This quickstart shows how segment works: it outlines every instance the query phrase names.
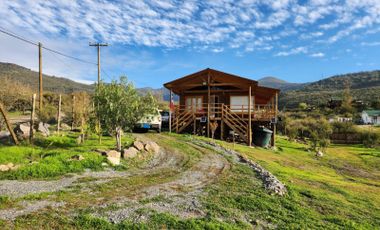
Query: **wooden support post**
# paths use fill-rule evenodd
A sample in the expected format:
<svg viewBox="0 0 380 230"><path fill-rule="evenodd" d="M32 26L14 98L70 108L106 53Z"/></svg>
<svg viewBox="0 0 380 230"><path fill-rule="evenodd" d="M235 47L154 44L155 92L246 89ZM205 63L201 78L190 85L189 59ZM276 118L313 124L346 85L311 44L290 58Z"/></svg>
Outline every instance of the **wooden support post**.
<svg viewBox="0 0 380 230"><path fill-rule="evenodd" d="M34 132L34 127L35 111L35 106L36 98L36 94L33 94L32 99L31 117L30 126L30 133L29 140L31 144L33 142Z"/></svg>
<svg viewBox="0 0 380 230"><path fill-rule="evenodd" d="M179 114L180 114L179 112L176 116L176 133L178 133L179 129Z"/></svg>
<svg viewBox="0 0 380 230"><path fill-rule="evenodd" d="M224 104L221 104L221 140L224 140Z"/></svg>
<svg viewBox="0 0 380 230"><path fill-rule="evenodd" d="M58 110L57 119L57 129L58 135L60 131L61 115L61 102L62 98L61 97L61 93L59 96Z"/></svg>
<svg viewBox="0 0 380 230"><path fill-rule="evenodd" d="M277 118L278 112L278 92L276 92L275 99L275 112L274 110L275 118L275 122L273 124L273 128L272 132L273 130L272 140L271 140L273 148L275 146L276 136L276 128L278 120Z"/></svg>
<svg viewBox="0 0 380 230"><path fill-rule="evenodd" d="M210 90L210 73L208 73L208 83L207 81L208 89L208 96L207 111L207 137L210 137L210 99L211 95Z"/></svg>
<svg viewBox="0 0 380 230"><path fill-rule="evenodd" d="M196 135L196 118L194 114L193 128L193 135Z"/></svg>
<svg viewBox="0 0 380 230"><path fill-rule="evenodd" d="M71 131L75 130L74 129L74 123L75 115L74 117L75 113L74 115L75 109L74 111L75 107L75 95L72 95L72 116Z"/></svg>
<svg viewBox="0 0 380 230"><path fill-rule="evenodd" d="M6 112L3 107L2 103L0 103L0 111L3 117L6 124L7 128L10 133L13 140L16 145L20 144L19 143L16 135L13 130L8 118Z"/></svg>
<svg viewBox="0 0 380 230"><path fill-rule="evenodd" d="M172 109L174 106L172 105L173 101L172 102L173 94L171 88L170 91L170 96L169 101L170 99L169 106L169 133L173 132L172 131Z"/></svg>
<svg viewBox="0 0 380 230"><path fill-rule="evenodd" d="M42 70L42 44L40 43L38 43L39 51L39 111L42 111L43 101L43 87Z"/></svg>
<svg viewBox="0 0 380 230"><path fill-rule="evenodd" d="M248 117L249 115L248 120L248 146L251 146L252 144L252 125L251 123L252 119L251 114L252 116L251 112L252 100L251 101L252 93L252 88L250 85L249 90L248 107Z"/></svg>

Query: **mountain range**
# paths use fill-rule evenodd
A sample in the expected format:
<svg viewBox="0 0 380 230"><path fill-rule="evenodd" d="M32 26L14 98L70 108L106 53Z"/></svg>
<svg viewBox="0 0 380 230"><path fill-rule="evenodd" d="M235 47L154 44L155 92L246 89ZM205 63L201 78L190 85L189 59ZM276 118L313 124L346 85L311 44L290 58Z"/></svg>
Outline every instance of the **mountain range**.
<svg viewBox="0 0 380 230"><path fill-rule="evenodd" d="M259 85L268 87L277 88L281 90L279 101L280 108L293 108L298 106L302 102L312 105L324 104L332 97L339 97L343 94L343 90L347 87L351 88L351 93L354 99L370 102L376 100L380 100L380 70L375 71L361 72L338 75L319 80L320 81L305 83L291 83L272 76L262 78L258 80ZM0 81L5 78L15 81L20 82L33 88L38 88L38 73L27 68L11 63L0 63ZM85 91L90 92L94 90L94 85L89 85L80 83L61 77L43 75L44 80L43 85L46 91L66 93L70 93L76 91ZM138 91L143 94L149 91L167 101L169 101L169 91L164 88L156 89L148 87L144 88L139 88Z"/></svg>

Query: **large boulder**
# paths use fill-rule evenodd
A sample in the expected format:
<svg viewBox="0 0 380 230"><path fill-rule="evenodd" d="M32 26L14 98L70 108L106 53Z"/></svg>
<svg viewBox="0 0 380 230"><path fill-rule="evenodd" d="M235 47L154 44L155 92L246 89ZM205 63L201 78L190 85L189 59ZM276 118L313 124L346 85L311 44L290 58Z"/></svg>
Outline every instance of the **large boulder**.
<svg viewBox="0 0 380 230"><path fill-rule="evenodd" d="M144 149L144 144L140 141L136 140L135 142L134 140L133 146L139 151L145 150Z"/></svg>
<svg viewBox="0 0 380 230"><path fill-rule="evenodd" d="M15 134L16 134L19 139L27 139L30 135L30 123L28 122L26 123L22 123L17 125L14 129Z"/></svg>
<svg viewBox="0 0 380 230"><path fill-rule="evenodd" d="M139 151L134 147L129 147L128 149L124 149L123 152L123 158L125 159L129 158L133 158L136 157Z"/></svg>
<svg viewBox="0 0 380 230"><path fill-rule="evenodd" d="M42 135L46 137L50 135L49 126L51 125L41 122L38 125L38 131L42 133Z"/></svg>
<svg viewBox="0 0 380 230"><path fill-rule="evenodd" d="M111 165L118 165L120 164L120 160L121 154L120 152L113 150L111 150L106 153L107 159Z"/></svg>
<svg viewBox="0 0 380 230"><path fill-rule="evenodd" d="M158 153L160 150L160 148L156 142L150 141L146 143L145 146L145 150L152 153Z"/></svg>

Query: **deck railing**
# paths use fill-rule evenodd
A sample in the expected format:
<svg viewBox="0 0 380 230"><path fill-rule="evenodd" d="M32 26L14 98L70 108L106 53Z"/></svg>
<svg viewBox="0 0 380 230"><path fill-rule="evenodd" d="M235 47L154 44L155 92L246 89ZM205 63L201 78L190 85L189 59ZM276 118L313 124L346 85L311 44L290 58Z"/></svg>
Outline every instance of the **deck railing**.
<svg viewBox="0 0 380 230"><path fill-rule="evenodd" d="M210 118L220 118L222 115L222 109L224 105L229 108L231 112L235 113L243 119L248 119L249 113L249 106L245 105L231 105L220 103L211 103L210 106ZM275 109L272 105L268 104L256 104L252 106L251 111L251 115L253 120L269 120L275 117L276 113ZM207 116L208 112L208 107L206 103L201 104L193 105L179 105L175 106L175 111L173 115L177 114L178 115L184 112L193 112L196 117L200 117Z"/></svg>

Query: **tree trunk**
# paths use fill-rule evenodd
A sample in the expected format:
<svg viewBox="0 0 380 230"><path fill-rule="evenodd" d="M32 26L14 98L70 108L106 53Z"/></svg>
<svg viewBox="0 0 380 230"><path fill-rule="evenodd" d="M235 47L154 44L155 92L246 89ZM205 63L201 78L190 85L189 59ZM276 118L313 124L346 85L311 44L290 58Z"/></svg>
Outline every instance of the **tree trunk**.
<svg viewBox="0 0 380 230"><path fill-rule="evenodd" d="M122 129L119 127L117 127L116 130L116 140L117 150L121 152L121 140L122 136L121 131Z"/></svg>

